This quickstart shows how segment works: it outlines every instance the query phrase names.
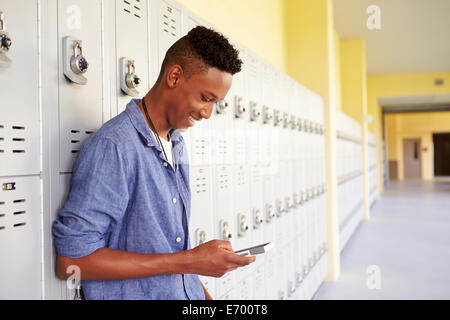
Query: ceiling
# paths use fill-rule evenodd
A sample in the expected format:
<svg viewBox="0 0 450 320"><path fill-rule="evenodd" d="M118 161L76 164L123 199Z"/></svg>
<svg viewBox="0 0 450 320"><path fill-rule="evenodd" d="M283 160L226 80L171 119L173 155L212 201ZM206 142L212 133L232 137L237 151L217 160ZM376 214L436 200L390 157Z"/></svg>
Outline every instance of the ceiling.
<svg viewBox="0 0 450 320"><path fill-rule="evenodd" d="M362 38L366 39L367 65L367 71L369 75L378 74L411 73L446 71L450 71L450 0L334 0L334 19L335 29L341 38ZM369 30L366 23L372 13L366 13L367 8L371 5L376 5L380 8L381 18L381 30Z"/></svg>

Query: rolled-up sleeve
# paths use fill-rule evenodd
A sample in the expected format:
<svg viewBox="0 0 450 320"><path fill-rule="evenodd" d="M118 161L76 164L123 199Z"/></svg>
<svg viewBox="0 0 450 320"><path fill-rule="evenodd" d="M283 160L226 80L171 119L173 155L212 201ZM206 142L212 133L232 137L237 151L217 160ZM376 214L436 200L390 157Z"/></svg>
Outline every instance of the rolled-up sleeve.
<svg viewBox="0 0 450 320"><path fill-rule="evenodd" d="M69 196L53 225L54 245L59 254L72 258L77 258L89 255L95 251L106 246L106 237L111 228L120 221L126 210L129 198L127 180L127 164L117 145L111 139L93 136L83 147L74 165Z"/></svg>

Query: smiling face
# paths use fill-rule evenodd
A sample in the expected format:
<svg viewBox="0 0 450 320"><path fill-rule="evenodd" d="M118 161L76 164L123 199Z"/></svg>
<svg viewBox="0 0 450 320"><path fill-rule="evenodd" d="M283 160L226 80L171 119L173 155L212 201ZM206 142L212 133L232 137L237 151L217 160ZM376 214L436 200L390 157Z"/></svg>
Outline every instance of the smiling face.
<svg viewBox="0 0 450 320"><path fill-rule="evenodd" d="M209 67L206 72L201 72L193 74L187 78L184 76L180 66L173 66L169 69L167 80L171 89L168 95L167 118L171 128L181 130L185 130L190 127L194 126L195 122L204 119L209 119L213 111L215 103L224 99L230 88L232 83L232 74L220 70L214 67Z"/></svg>

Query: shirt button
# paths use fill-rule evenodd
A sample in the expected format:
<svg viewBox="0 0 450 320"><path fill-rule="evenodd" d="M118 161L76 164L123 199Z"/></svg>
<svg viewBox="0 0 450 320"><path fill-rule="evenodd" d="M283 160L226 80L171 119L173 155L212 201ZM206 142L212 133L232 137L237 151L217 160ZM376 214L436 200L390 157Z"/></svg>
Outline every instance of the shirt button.
<svg viewBox="0 0 450 320"><path fill-rule="evenodd" d="M166 167L168 166L168 163L166 162L165 161L163 165Z"/></svg>
<svg viewBox="0 0 450 320"><path fill-rule="evenodd" d="M179 242L177 243L181 242L181 237L177 237L176 240L176 242Z"/></svg>
<svg viewBox="0 0 450 320"><path fill-rule="evenodd" d="M178 199L174 198L172 200L174 204L178 201L176 200Z"/></svg>

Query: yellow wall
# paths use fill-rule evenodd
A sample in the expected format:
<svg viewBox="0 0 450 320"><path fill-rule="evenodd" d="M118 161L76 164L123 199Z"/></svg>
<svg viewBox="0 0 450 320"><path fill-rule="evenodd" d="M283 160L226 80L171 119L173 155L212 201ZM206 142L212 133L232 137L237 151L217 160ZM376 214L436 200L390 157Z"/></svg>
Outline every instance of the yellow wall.
<svg viewBox="0 0 450 320"><path fill-rule="evenodd" d="M367 88L366 79L367 75L366 70L366 58L365 43L364 39L342 39L340 46L341 51L340 55L341 59L341 67L342 111L363 125L365 114L367 111Z"/></svg>
<svg viewBox="0 0 450 320"><path fill-rule="evenodd" d="M450 93L450 72L432 72L428 73L401 74L381 75L371 75L367 77L368 101L368 113L373 115L373 121L369 126L369 130L374 131L377 137L377 141L381 142L383 134L382 129L382 111L378 104L378 98L383 97L405 96L439 94L446 94ZM388 159L397 160L399 164L399 177L403 178L403 159L402 155L399 151L402 146L398 139L393 140L390 134L389 138L386 142ZM422 177L429 180L432 176L432 156L425 156L422 160ZM420 113L415 124L418 125L422 122L425 123L425 117L427 117L427 113ZM439 87L434 86L434 78L444 78L444 85ZM393 124L401 120L390 120L389 125L386 121L386 130L392 129ZM428 135L424 136L424 141L430 141L430 131L425 131L421 130L422 134L428 132ZM379 143L378 150L378 159L381 164L382 159L380 145ZM439 126L441 122L437 123L433 122L429 125L434 127ZM379 182L383 180L379 169ZM436 119L432 114L430 119ZM385 117L387 122L390 117ZM435 120L426 120L430 122ZM403 128L407 127L404 124Z"/></svg>
<svg viewBox="0 0 450 320"><path fill-rule="evenodd" d="M408 138L421 138L421 147L422 179L427 180L432 180L434 175L433 158L434 151L432 134L440 132L450 132L450 111L443 111L441 112L413 113L399 114L389 114L385 115L388 149L388 160L398 160L398 165L399 179L404 180L403 149L403 139Z"/></svg>
<svg viewBox="0 0 450 320"><path fill-rule="evenodd" d="M338 110L342 110L342 90L341 85L342 81L341 76L341 40L337 32L334 29L334 41L335 49L334 47L335 63L335 72L336 94L336 107Z"/></svg>
<svg viewBox="0 0 450 320"><path fill-rule="evenodd" d="M178 0L176 1L201 18L228 37L251 50L255 54L259 56L280 70L285 72L285 45L284 16L284 1L276 0Z"/></svg>
<svg viewBox="0 0 450 320"><path fill-rule="evenodd" d="M333 17L333 0L285 0L286 56L286 72L293 78L308 88L322 96L325 102L325 125L327 129L325 134L326 148L327 214L328 256L328 274L325 281L335 281L339 277L340 269L339 224L338 219L336 153L336 101L339 96L336 89L337 85L336 65L337 57L335 51L337 47L334 42L337 38L334 28Z"/></svg>

